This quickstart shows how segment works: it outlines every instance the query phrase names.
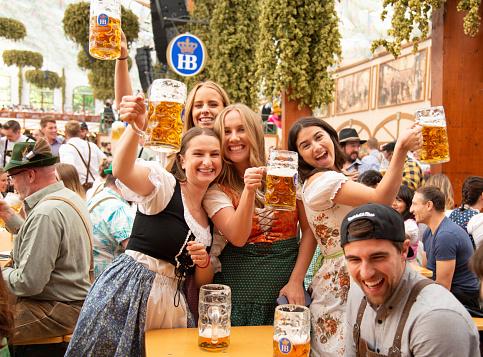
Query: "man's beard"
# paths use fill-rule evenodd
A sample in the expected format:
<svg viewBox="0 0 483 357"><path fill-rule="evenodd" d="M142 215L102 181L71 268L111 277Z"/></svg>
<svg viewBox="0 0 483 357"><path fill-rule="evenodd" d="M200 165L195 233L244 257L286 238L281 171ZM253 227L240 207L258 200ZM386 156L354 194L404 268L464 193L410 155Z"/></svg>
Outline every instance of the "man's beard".
<svg viewBox="0 0 483 357"><path fill-rule="evenodd" d="M355 162L358 158L358 153L357 151L353 151L349 156L348 154L349 160L351 163Z"/></svg>

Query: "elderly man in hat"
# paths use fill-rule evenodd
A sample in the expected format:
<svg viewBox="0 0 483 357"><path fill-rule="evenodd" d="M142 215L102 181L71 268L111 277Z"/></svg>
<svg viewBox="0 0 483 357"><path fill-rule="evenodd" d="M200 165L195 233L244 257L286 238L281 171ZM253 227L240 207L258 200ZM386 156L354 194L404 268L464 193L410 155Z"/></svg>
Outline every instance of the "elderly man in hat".
<svg viewBox="0 0 483 357"><path fill-rule="evenodd" d="M344 152L346 156L346 162L344 166L345 173L354 181L357 181L358 176L359 172L359 167L362 163L359 157L359 152L361 145L367 141L365 140L361 140L357 132L354 128L343 128L339 133L339 143Z"/></svg>
<svg viewBox="0 0 483 357"><path fill-rule="evenodd" d="M344 219L341 226L341 246L343 247L348 269L353 281L349 294L346 321L347 334L345 356L434 356L475 357L480 356L478 331L469 314L461 303L446 289L421 275L406 265L406 258L413 253L410 247L410 241L405 236L404 223L401 215L392 208L379 204L366 204L350 211Z"/></svg>
<svg viewBox="0 0 483 357"><path fill-rule="evenodd" d="M2 271L2 275L10 291L17 297L14 320L15 324L12 344L21 343L31 340L65 335L73 332L81 308L90 286L90 272L92 264L92 247L91 238L92 230L86 205L78 195L56 180L54 164L59 160L52 155L49 144L43 138L35 143L18 143L13 147L12 158L5 168L8 172L14 186L24 204L26 215L25 221L2 201L0 201L0 217L4 220L9 231L16 234L12 254L13 263Z"/></svg>

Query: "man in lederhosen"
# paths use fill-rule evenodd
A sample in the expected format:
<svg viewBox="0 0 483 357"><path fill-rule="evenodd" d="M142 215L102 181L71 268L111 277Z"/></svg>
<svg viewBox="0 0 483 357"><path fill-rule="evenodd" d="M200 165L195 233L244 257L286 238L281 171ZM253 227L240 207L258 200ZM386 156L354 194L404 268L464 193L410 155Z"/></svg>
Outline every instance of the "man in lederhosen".
<svg viewBox="0 0 483 357"><path fill-rule="evenodd" d="M403 217L390 207L378 204L367 204L354 209L344 218L341 228L341 244L344 250L349 272L353 280L349 294L346 326L347 327L345 356L440 356L480 356L478 331L469 314L461 303L445 288L424 277L407 265L406 258L413 253L405 236Z"/></svg>

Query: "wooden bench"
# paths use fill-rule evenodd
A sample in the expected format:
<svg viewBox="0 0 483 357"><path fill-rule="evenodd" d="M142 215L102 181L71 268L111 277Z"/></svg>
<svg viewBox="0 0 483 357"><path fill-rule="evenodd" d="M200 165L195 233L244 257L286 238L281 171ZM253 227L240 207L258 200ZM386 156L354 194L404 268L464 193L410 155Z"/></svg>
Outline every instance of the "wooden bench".
<svg viewBox="0 0 483 357"><path fill-rule="evenodd" d="M55 337L40 339L27 341L14 344L19 346L24 345L37 345L65 343L69 343L72 337L72 334L67 334L69 335Z"/></svg>

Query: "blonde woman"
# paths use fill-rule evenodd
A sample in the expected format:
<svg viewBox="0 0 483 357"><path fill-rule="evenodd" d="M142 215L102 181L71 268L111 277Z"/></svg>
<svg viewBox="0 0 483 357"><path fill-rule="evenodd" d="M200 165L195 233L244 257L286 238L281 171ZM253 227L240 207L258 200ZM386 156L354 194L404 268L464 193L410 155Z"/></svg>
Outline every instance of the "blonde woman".
<svg viewBox="0 0 483 357"><path fill-rule="evenodd" d="M445 213L448 217L454 208L454 193L453 188L451 182L448 177L444 174L438 173L440 174L431 175L428 179L424 185L425 187L432 186L436 187L442 191L445 197Z"/></svg>
<svg viewBox="0 0 483 357"><path fill-rule="evenodd" d="M216 120L214 130L220 135L222 142L223 168L217 184L210 188L205 196L203 206L222 236L227 243L219 256L221 268L213 258L217 271L214 281L228 285L232 290L232 324L236 326L245 325L272 325L276 299L281 295L285 295L290 302L302 304L304 300L302 284L305 271L294 269L298 252L297 233L298 211L276 211L264 206L260 191L263 181L265 160L263 131L261 118L244 104L233 104L221 111ZM219 235L212 251L212 256L219 253Z"/></svg>
<svg viewBox="0 0 483 357"><path fill-rule="evenodd" d="M206 81L195 84L188 95L185 107L184 118L184 132L195 126L200 127L213 128L217 114L230 103L229 97L223 88L218 84L212 81Z"/></svg>
<svg viewBox="0 0 483 357"><path fill-rule="evenodd" d="M55 166L55 174L58 181L63 181L65 187L77 193L82 199L86 199L85 191L80 182L79 175L77 169L73 165L64 163L57 163Z"/></svg>

